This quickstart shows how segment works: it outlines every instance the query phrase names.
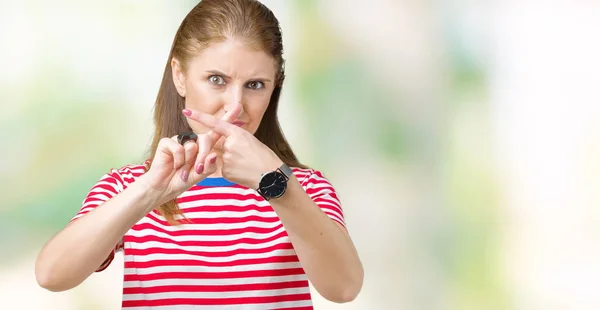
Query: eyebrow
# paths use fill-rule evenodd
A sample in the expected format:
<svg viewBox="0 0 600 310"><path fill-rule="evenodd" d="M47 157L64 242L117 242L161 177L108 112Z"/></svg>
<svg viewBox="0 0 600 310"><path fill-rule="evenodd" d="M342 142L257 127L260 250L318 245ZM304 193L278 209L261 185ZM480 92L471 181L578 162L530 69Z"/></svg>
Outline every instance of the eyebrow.
<svg viewBox="0 0 600 310"><path fill-rule="evenodd" d="M231 79L231 77L220 71L216 70L209 70L205 72L216 75L219 75L224 77L227 79ZM255 78L250 79L252 80L256 80L266 82L271 82L271 80L267 78L257 77Z"/></svg>

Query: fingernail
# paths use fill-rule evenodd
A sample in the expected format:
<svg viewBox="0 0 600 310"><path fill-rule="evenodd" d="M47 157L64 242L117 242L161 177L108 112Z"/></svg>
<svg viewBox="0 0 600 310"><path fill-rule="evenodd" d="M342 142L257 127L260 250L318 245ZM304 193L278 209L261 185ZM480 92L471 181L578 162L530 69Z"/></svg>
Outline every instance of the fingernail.
<svg viewBox="0 0 600 310"><path fill-rule="evenodd" d="M185 109L182 111L184 115L189 116L191 116L192 112L192 111L188 109Z"/></svg>
<svg viewBox="0 0 600 310"><path fill-rule="evenodd" d="M216 161L216 157L215 157L211 159L210 162L212 164L214 164Z"/></svg>
<svg viewBox="0 0 600 310"><path fill-rule="evenodd" d="M198 164L196 167L196 172L197 174L201 174L204 170L204 165L202 164Z"/></svg>
<svg viewBox="0 0 600 310"><path fill-rule="evenodd" d="M187 170L183 170L182 173L181 177L184 182L187 182L189 174Z"/></svg>

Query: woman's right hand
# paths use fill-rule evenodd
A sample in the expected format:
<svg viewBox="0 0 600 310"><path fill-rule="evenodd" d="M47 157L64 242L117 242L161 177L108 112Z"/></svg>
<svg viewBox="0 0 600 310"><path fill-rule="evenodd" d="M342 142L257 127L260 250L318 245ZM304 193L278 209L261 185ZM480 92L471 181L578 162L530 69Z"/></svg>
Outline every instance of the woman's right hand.
<svg viewBox="0 0 600 310"><path fill-rule="evenodd" d="M214 146L221 136L212 131L203 134L199 134L196 141L189 140L182 145L177 142L177 136L169 138L164 138L160 140L149 170L144 176L146 182L150 189L158 195L158 200L157 205L161 205L166 202L174 199L191 187L216 171L216 153L210 153ZM235 121L241 112L241 105L238 104L223 116L223 120L230 122Z"/></svg>

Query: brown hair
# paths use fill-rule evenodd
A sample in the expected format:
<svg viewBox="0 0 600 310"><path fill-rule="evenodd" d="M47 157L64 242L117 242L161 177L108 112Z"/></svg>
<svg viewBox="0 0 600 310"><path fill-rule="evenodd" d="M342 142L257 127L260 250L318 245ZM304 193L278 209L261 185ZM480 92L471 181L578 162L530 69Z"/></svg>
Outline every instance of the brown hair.
<svg viewBox="0 0 600 310"><path fill-rule="evenodd" d="M147 157L152 161L160 139L174 136L182 132L191 130L181 111L185 108L185 100L176 90L172 76L171 62L174 57L180 62L183 72L186 72L189 61L203 49L213 42L221 42L229 38L235 38L243 40L247 43L270 54L275 59L276 73L276 83L267 108L260 124L255 134L256 138L273 150L278 157L289 166L306 168L298 160L284 136L277 118L277 109L283 83L285 77L282 38L279 22L274 15L266 6L255 0L203 0L191 10L182 22L175 36L167 62L154 108L155 129L152 143ZM157 209L171 224L178 224L174 217L182 214L175 200L165 203Z"/></svg>

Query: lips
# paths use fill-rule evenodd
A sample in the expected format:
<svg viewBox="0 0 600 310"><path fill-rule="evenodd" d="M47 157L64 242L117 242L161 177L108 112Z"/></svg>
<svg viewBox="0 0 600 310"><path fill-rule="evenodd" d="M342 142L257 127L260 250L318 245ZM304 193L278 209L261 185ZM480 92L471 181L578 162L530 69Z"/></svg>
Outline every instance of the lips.
<svg viewBox="0 0 600 310"><path fill-rule="evenodd" d="M237 126L240 127L244 126L246 123L242 121L238 120L237 120L233 122L232 123L232 124Z"/></svg>

